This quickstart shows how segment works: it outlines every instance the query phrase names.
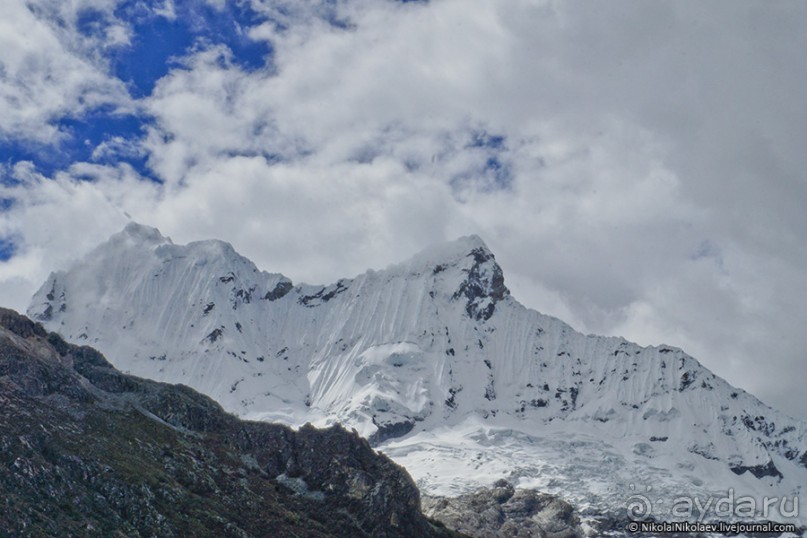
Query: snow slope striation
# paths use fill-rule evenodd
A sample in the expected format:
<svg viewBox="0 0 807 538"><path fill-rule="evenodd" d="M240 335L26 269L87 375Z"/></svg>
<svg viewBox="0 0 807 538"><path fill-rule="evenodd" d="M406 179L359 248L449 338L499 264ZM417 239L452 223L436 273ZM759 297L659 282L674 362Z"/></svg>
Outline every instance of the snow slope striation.
<svg viewBox="0 0 807 538"><path fill-rule="evenodd" d="M406 262L327 285L294 284L282 275L263 272L224 242L214 240L175 245L155 229L132 223L68 270L53 273L33 298L28 314L71 342L98 347L120 370L162 381L184 383L210 396L243 418L322 425L339 422L355 429L412 473L425 493L456 496L500 479L562 495L584 510L620 509L639 495L652 515L663 516L677 497L751 496L758 504L755 515L783 521L796 521L786 509L761 512L764 496L793 499L807 489L807 425L773 409L710 372L682 350L670 346L642 347L620 338L582 335L560 320L523 307L508 292L500 266L479 236L469 236L422 252Z"/></svg>

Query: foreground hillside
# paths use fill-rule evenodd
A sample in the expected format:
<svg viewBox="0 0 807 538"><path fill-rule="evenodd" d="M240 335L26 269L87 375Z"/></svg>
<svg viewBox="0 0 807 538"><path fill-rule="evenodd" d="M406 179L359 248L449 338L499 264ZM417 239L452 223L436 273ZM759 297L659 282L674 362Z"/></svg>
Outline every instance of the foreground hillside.
<svg viewBox="0 0 807 538"><path fill-rule="evenodd" d="M371 449L365 440L336 426L324 431L305 426L296 432L284 426L239 421L208 398L184 386L173 386L120 374L94 349L67 344L57 335L13 311L0 309L0 455L4 472L0 474L0 529L9 536L238 536L372 537L453 536L452 532L427 520L420 512L418 491L404 470Z"/></svg>

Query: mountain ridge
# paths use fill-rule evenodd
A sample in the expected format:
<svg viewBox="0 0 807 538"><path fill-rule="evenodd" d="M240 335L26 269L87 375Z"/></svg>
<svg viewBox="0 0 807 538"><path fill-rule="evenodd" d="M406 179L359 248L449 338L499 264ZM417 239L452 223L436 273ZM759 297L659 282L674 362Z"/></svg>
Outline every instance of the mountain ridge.
<svg viewBox="0 0 807 538"><path fill-rule="evenodd" d="M571 496L580 503L607 504L659 464L668 492L685 487L706 493L729 483L757 494L778 490L796 492L807 486L807 427L722 380L680 349L667 346L642 347L620 338L579 334L560 320L526 308L509 294L501 267L478 235L430 248L407 261L327 285L294 284L282 275L263 272L224 243L207 241L176 246L153 229L132 224L71 269L53 274L34 297L28 314L71 340L91 343L124 360L119 366L138 374L159 379L183 379L234 412L252 418L325 425L339 422L355 428L416 475L420 487L432 492L459 493L504 477L560 493L559 480L577 471L549 460L557 454L582 452L574 443L613 455L614 464L590 469L591 478L581 477ZM475 453L485 454L486 470L477 481L443 470L435 474L424 462L433 457L461 459ZM504 450L498 443L535 444L506 470ZM564 436L578 441L557 445ZM541 432L558 430L551 440ZM445 430L448 437L430 445Z"/></svg>

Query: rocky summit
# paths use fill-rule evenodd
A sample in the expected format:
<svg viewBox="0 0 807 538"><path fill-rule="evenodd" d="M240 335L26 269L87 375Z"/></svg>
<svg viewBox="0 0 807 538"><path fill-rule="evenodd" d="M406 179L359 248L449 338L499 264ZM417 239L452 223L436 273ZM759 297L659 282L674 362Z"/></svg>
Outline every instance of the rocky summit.
<svg viewBox="0 0 807 538"><path fill-rule="evenodd" d="M247 536L366 537L456 536L453 532L421 515L419 492L405 470L372 450L366 440L338 426L320 430L308 425L295 431L286 426L237 420L208 398L184 386L163 384L120 373L95 349L67 344L61 337L13 311L0 309L0 457L4 471L0 476L0 528L5 536Z"/></svg>

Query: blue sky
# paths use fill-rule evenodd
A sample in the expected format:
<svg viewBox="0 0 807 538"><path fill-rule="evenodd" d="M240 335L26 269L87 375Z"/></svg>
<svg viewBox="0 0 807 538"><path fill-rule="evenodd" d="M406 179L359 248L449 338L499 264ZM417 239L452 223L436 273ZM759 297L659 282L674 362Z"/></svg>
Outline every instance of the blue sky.
<svg viewBox="0 0 807 538"><path fill-rule="evenodd" d="M22 310L48 273L70 264L132 219L157 227L178 242L216 237L227 241L266 270L285 273L296 281L329 282L396 262L433 243L475 233L488 243L503 267L509 288L522 303L563 319L582 331L624 336L639 343L679 345L723 377L796 415L807 407L799 381L804 364L807 281L806 155L802 146L807 137L807 67L800 52L807 47L807 5L796 3L759 4L750 1L588 2L536 2L532 0L444 0L424 2L381 0L166 0L146 2L131 0L10 0L0 21L0 303Z"/></svg>
<svg viewBox="0 0 807 538"><path fill-rule="evenodd" d="M113 73L129 85L130 90L135 97L143 97L151 93L157 80L165 76L180 58L195 47L207 44L224 44L232 51L234 62L248 70L263 68L271 62L271 46L267 42L250 39L246 34L247 29L265 20L252 10L243 2L228 2L226 9L218 9L212 5L190 1L178 2L175 7L176 16L172 19L152 13L143 13L140 2L123 2L115 11L116 16L130 21L133 34L130 45L122 48L111 55ZM103 18L90 11L85 18L90 32L96 31L95 24Z"/></svg>

